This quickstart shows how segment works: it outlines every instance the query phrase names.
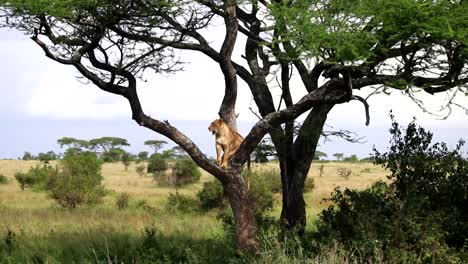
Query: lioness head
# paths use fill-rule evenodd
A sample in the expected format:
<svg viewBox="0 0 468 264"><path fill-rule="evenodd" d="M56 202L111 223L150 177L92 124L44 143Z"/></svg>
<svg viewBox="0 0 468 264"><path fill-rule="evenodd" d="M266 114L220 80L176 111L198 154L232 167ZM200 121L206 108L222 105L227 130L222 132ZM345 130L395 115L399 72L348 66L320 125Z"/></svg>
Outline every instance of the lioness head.
<svg viewBox="0 0 468 264"><path fill-rule="evenodd" d="M217 119L213 121L208 128L208 130L214 134L217 132L224 122L222 119Z"/></svg>

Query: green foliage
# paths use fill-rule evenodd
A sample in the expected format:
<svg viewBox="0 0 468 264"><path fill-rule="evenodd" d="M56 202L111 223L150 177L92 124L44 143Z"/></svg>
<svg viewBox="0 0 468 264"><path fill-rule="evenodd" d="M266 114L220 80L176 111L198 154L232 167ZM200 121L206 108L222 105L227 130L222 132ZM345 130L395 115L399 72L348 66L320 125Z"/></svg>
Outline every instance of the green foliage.
<svg viewBox="0 0 468 264"><path fill-rule="evenodd" d="M198 200L190 196L178 194L175 194L175 195L171 193L167 200L166 207L166 209L170 212L193 213L199 211L199 204Z"/></svg>
<svg viewBox="0 0 468 264"><path fill-rule="evenodd" d="M62 138L57 140L57 142L62 149L65 145L67 148L67 150L72 149L78 152L80 152L91 147L89 142L85 140L77 139L70 137L64 137Z"/></svg>
<svg viewBox="0 0 468 264"><path fill-rule="evenodd" d="M423 41L429 36L431 40L455 40L466 44L468 39L466 4L458 1L436 1L394 0L374 1L370 0L358 1L347 1L343 0L331 1L315 0L317 1L301 1L285 2L281 1L271 6L273 16L277 19L278 29L283 41L292 41L298 50L310 57L324 58L332 62L355 62L359 60L370 59L377 53L385 54L389 48L378 44L385 43L394 43L419 40L430 46L430 40Z"/></svg>
<svg viewBox="0 0 468 264"><path fill-rule="evenodd" d="M145 176L146 172L147 169L145 165L141 164L137 166L135 170L136 170L136 171L141 177Z"/></svg>
<svg viewBox="0 0 468 264"><path fill-rule="evenodd" d="M33 160L34 158L34 156L29 152L25 151L23 155L22 160Z"/></svg>
<svg viewBox="0 0 468 264"><path fill-rule="evenodd" d="M50 161L58 159L58 155L57 155L52 151L50 151L46 153L39 153L37 156L38 159L43 163L49 163Z"/></svg>
<svg viewBox="0 0 468 264"><path fill-rule="evenodd" d="M347 157L344 158L343 161L348 162L355 163L359 161L359 157L358 159L357 155L353 154L351 156Z"/></svg>
<svg viewBox="0 0 468 264"><path fill-rule="evenodd" d="M249 170L244 171L244 176L248 186L261 185L265 186L269 192L274 193L280 193L282 190L281 179L281 175L279 169L265 169L261 170L255 170L247 171Z"/></svg>
<svg viewBox="0 0 468 264"><path fill-rule="evenodd" d="M138 160L143 161L149 160L148 159L149 152L147 151L142 151L140 152L139 152L137 156L138 156Z"/></svg>
<svg viewBox="0 0 468 264"><path fill-rule="evenodd" d="M254 160L257 163L264 163L268 162L268 157L276 156L276 149L269 141L263 140L258 145L253 152Z"/></svg>
<svg viewBox="0 0 468 264"><path fill-rule="evenodd" d="M151 147L154 151L154 153L158 153L158 151L164 147L167 143L166 141L162 140L149 140L144 142L144 145Z"/></svg>
<svg viewBox="0 0 468 264"><path fill-rule="evenodd" d="M336 153L332 155L339 161L343 159L344 155L343 153Z"/></svg>
<svg viewBox="0 0 468 264"><path fill-rule="evenodd" d="M114 162L121 161L123 156L125 152L126 153L123 149L118 148L114 148L112 149L111 149L102 153L101 155L101 159L105 162Z"/></svg>
<svg viewBox="0 0 468 264"><path fill-rule="evenodd" d="M128 208L129 204L130 195L126 192L121 192L123 193L118 194L115 200L115 203L118 209L120 210Z"/></svg>
<svg viewBox="0 0 468 264"><path fill-rule="evenodd" d="M0 175L0 184L7 184L9 181L7 177L5 175L1 174Z"/></svg>
<svg viewBox="0 0 468 264"><path fill-rule="evenodd" d="M178 159L173 166L172 171L172 175L174 179L176 185L181 185L193 183L200 181L201 173L197 165L192 159L188 158L183 158L185 159Z"/></svg>
<svg viewBox="0 0 468 264"><path fill-rule="evenodd" d="M394 120L391 129L392 138L389 152L382 154L376 151L374 156L377 164L385 166L391 173L389 177L391 183L378 182L365 191L343 190L335 190L331 200L335 204L322 212L317 225L316 239L319 245L324 245L337 242L343 245L346 250L357 250L362 257L370 262L377 261L381 258L390 263L398 262L413 263L463 263L463 247L468 241L468 194L468 162L463 157L461 151L462 142L453 150L449 150L444 143L431 144L432 134L419 127L413 122L408 125L404 135Z"/></svg>
<svg viewBox="0 0 468 264"><path fill-rule="evenodd" d="M129 165L130 167L131 162L133 159L132 155L130 154L132 153L124 152L121 157L121 161L125 168L125 170L128 170Z"/></svg>
<svg viewBox="0 0 468 264"><path fill-rule="evenodd" d="M152 155L148 162L147 171L149 173L157 174L161 174L166 171L169 167L167 161L167 160L163 155L159 154L155 154L153 155Z"/></svg>
<svg viewBox="0 0 468 264"><path fill-rule="evenodd" d="M93 205L99 203L106 193L102 182L101 167L102 163L97 157L95 153L87 152L86 152L75 155L66 155L62 162L62 172L51 178L48 189L52 198L60 205L67 208L75 208L81 205Z"/></svg>
<svg viewBox="0 0 468 264"><path fill-rule="evenodd" d="M38 165L33 167L26 173L20 172L15 173L15 178L20 185L20 187L23 191L27 187L33 187L39 190L45 190L49 187L51 179L56 176L59 172L58 168L54 168L50 166L46 165L40 166L42 165Z"/></svg>
<svg viewBox="0 0 468 264"><path fill-rule="evenodd" d="M205 210L209 210L217 208L223 208L227 205L224 196L224 190L222 184L217 180L213 181L205 182L202 189L197 194L201 209Z"/></svg>
<svg viewBox="0 0 468 264"><path fill-rule="evenodd" d="M316 150L314 154L314 160L321 160L322 158L326 158L327 156L328 155L324 152Z"/></svg>
<svg viewBox="0 0 468 264"><path fill-rule="evenodd" d="M311 192L315 187L315 185L314 178L310 177L307 177L304 183L304 193Z"/></svg>

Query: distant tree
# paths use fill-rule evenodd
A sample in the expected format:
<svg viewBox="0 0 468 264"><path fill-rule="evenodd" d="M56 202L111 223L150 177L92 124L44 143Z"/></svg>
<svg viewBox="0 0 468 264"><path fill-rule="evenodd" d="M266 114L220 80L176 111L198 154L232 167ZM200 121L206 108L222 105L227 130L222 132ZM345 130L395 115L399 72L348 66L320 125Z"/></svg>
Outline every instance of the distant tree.
<svg viewBox="0 0 468 264"><path fill-rule="evenodd" d="M353 154L351 156L344 158L344 161L349 162L357 162L359 161L359 157L358 159L357 155Z"/></svg>
<svg viewBox="0 0 468 264"><path fill-rule="evenodd" d="M149 152L147 151L142 151L140 152L139 152L137 156L139 160L140 160L144 161L148 159Z"/></svg>
<svg viewBox="0 0 468 264"><path fill-rule="evenodd" d="M327 157L327 154L324 152L317 150L316 149L314 156L314 160L321 160L319 159Z"/></svg>
<svg viewBox="0 0 468 264"><path fill-rule="evenodd" d="M188 155L186 151L181 147L180 146L176 146L171 149L173 154L176 158L180 158L187 157Z"/></svg>
<svg viewBox="0 0 468 264"><path fill-rule="evenodd" d="M24 160L33 160L34 158L34 157L30 152L26 151L25 151L22 158Z"/></svg>
<svg viewBox="0 0 468 264"><path fill-rule="evenodd" d="M158 153L159 150L163 148L163 146L167 144L167 142L163 140L149 140L144 142L145 145L151 147L154 151L154 153Z"/></svg>
<svg viewBox="0 0 468 264"><path fill-rule="evenodd" d="M121 161L123 154L126 153L125 150L124 150L120 148L113 148L100 154L100 158L105 162L112 162Z"/></svg>
<svg viewBox="0 0 468 264"><path fill-rule="evenodd" d="M49 163L49 161L55 160L59 157L52 151L50 151L46 153L39 153L37 156L38 159L43 163Z"/></svg>
<svg viewBox="0 0 468 264"><path fill-rule="evenodd" d="M102 138L93 139L89 141L90 145L91 145L92 149L97 150L97 151L102 153L106 152L125 146L130 146L130 145L127 140L122 138L116 137L100 137Z"/></svg>
<svg viewBox="0 0 468 264"><path fill-rule="evenodd" d="M71 137L64 137L57 140L58 145L59 143L60 148L66 147L67 148L66 152L74 152L78 153L82 151L86 150L90 148L90 144L88 141Z"/></svg>
<svg viewBox="0 0 468 264"><path fill-rule="evenodd" d="M263 163L268 162L268 157L276 156L277 155L275 147L269 142L271 141L262 140L253 152L254 161L258 163Z"/></svg>
<svg viewBox="0 0 468 264"><path fill-rule="evenodd" d="M336 153L332 155L339 161L341 161L343 159L344 155L343 153Z"/></svg>
<svg viewBox="0 0 468 264"><path fill-rule="evenodd" d="M130 166L131 162L133 159L132 154L128 152L123 152L121 155L121 159L120 159L125 168L126 172L127 171L129 166Z"/></svg>

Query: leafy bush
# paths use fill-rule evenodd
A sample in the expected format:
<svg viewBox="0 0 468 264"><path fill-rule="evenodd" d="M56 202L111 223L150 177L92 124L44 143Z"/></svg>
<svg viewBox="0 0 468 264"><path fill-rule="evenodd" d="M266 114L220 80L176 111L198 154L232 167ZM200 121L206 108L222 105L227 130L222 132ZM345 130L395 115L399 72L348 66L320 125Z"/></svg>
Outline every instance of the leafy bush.
<svg viewBox="0 0 468 264"><path fill-rule="evenodd" d="M146 168L147 169L145 165L141 164L136 167L136 171L142 178L145 174L146 172Z"/></svg>
<svg viewBox="0 0 468 264"><path fill-rule="evenodd" d="M193 213L198 211L199 209L199 205L198 200L189 196L179 194L175 194L175 195L171 193L167 201L166 207L168 211L172 212Z"/></svg>
<svg viewBox="0 0 468 264"><path fill-rule="evenodd" d="M224 197L224 191L222 185L217 179L213 181L205 182L202 189L197 194L198 199L200 204L200 207L204 210L209 210L217 208L222 208L226 205Z"/></svg>
<svg viewBox="0 0 468 264"><path fill-rule="evenodd" d="M102 163L97 157L95 153L89 152L86 152L74 155L66 155L62 162L62 172L52 178L49 186L50 196L60 205L67 208L75 208L81 205L93 205L101 202L102 198L105 194L105 190L102 181L101 169Z"/></svg>
<svg viewBox="0 0 468 264"><path fill-rule="evenodd" d="M194 183L199 181L201 176L201 173L196 163L191 159L187 158L182 158L184 159L178 159L175 163L172 169L172 177L173 175L175 185L180 186L186 184Z"/></svg>
<svg viewBox="0 0 468 264"><path fill-rule="evenodd" d="M304 193L311 192L315 187L315 183L313 178L309 177L307 177L304 184Z"/></svg>
<svg viewBox="0 0 468 264"><path fill-rule="evenodd" d="M124 166L126 171L127 171L129 166L130 166L131 162L133 159L132 154L128 153L129 152L126 152L122 153L121 157L121 161Z"/></svg>
<svg viewBox="0 0 468 264"><path fill-rule="evenodd" d="M20 172L15 173L15 178L20 185L21 189L23 190L27 187L33 187L40 190L47 190L50 183L52 177L56 176L59 172L58 168L54 168L50 166L46 165L42 166L38 165L33 167L26 173Z"/></svg>
<svg viewBox="0 0 468 264"><path fill-rule="evenodd" d="M122 210L123 209L128 208L130 195L126 192L121 192L116 198L115 203L118 209Z"/></svg>
<svg viewBox="0 0 468 264"><path fill-rule="evenodd" d="M168 167L167 159L165 158L160 154L155 154L154 156L153 154L149 160L149 162L147 168L147 172L150 173L157 174L161 174L167 170L169 166Z"/></svg>
<svg viewBox="0 0 468 264"><path fill-rule="evenodd" d="M279 193L282 191L281 178L280 171L276 169L265 169L267 170L263 170L255 171L254 170L248 171L244 171L245 178L247 182L248 185L252 184L253 181L255 181L255 184L262 185L266 186L269 191L273 193Z"/></svg>
<svg viewBox="0 0 468 264"><path fill-rule="evenodd" d="M7 184L9 181L7 177L1 174L0 175L0 184Z"/></svg>
<svg viewBox="0 0 468 264"><path fill-rule="evenodd" d="M112 162L121 161L123 154L124 156L125 150L118 148L114 148L112 149L111 149L102 153L101 158L104 162Z"/></svg>
<svg viewBox="0 0 468 264"><path fill-rule="evenodd" d="M468 242L468 161L462 157L461 149L463 142L461 141L454 150L449 150L443 142L431 145L432 134L419 127L413 122L409 124L404 135L394 120L391 131L392 137L389 152L382 154L375 150L374 156L376 164L384 166L391 173L388 177L392 183L378 182L365 191L335 190L331 200L335 204L322 212L317 224L316 241L321 245L339 242L348 250L357 250L363 257L371 262L376 261L383 256L385 262L426 263L462 263L463 248Z"/></svg>

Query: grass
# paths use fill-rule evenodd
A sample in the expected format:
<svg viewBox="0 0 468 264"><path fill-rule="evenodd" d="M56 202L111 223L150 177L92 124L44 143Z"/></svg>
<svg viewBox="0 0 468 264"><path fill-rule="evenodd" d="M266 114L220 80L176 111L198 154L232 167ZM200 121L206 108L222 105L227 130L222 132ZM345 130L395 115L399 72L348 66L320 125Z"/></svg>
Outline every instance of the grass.
<svg viewBox="0 0 468 264"><path fill-rule="evenodd" d="M15 234L15 252L10 254L14 262L71 263L82 257L94 263L118 263L131 261L124 258L124 252L139 255L136 245L143 245L145 230L149 227L154 227L159 235L159 239L171 243L187 244L187 250L204 250L207 259L199 263L210 262L210 252L199 247L216 247L223 245L230 247L229 254L233 255L232 242L227 241L220 224L216 219L216 212L201 214L180 214L174 215L165 210L166 199L174 189L167 187L158 187L150 175L139 176L136 170L137 164L132 164L126 171L122 163L107 163L103 165L104 184L110 193L104 198L104 203L92 208L79 208L75 210L60 209L45 193L27 189L22 192L13 176L17 171L27 171L30 167L40 164L36 161L0 160L0 173L9 179L8 183L0 186L0 257L7 246L8 229ZM368 163L353 163L329 162L312 165L308 177L314 178L316 189L305 195L308 218L308 229L314 229L314 221L319 212L330 204L322 201L337 187L346 187L356 189L363 189L376 181L385 179L385 170ZM202 171L201 182L177 190L182 194L193 196L202 188L204 182L214 178L206 172ZM129 207L120 211L115 204L116 196L123 192L129 193ZM348 181L336 173L339 168L351 169L352 173ZM280 203L281 197L277 195L274 215L279 216L281 208ZM265 165L256 165L256 168L277 168L277 164L273 162ZM137 203L143 199L151 210L137 207ZM320 164L324 165L323 175L319 177L319 168ZM176 248L164 249L171 253ZM181 254L190 256L190 252ZM117 259L111 261L111 256ZM41 261L34 261L37 257Z"/></svg>

